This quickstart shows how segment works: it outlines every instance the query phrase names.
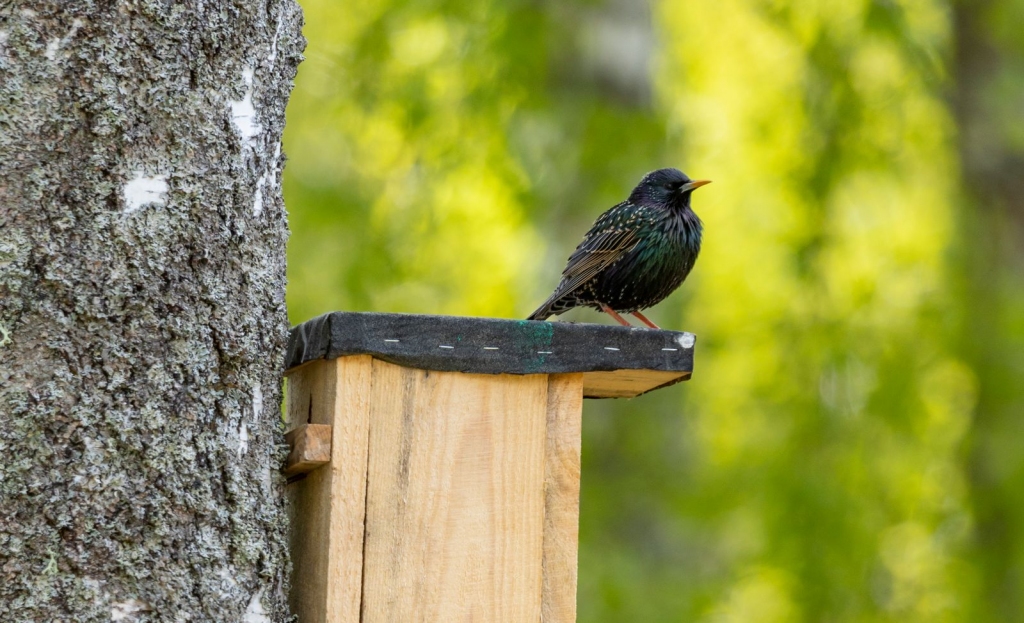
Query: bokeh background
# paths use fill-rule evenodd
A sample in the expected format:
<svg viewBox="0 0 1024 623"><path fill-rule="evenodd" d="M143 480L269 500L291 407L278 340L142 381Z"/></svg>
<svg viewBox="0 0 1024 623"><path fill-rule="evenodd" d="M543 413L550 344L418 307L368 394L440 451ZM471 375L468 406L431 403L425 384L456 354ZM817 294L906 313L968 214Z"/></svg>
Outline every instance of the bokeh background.
<svg viewBox="0 0 1024 623"><path fill-rule="evenodd" d="M293 324L334 309L525 317L553 288L565 259L597 214L622 199L646 171L670 165L715 183L695 193L694 206L706 224L704 251L687 284L649 315L661 325L698 334L694 380L632 401L591 401L585 405L579 608L581 622L1024 621L1024 0L859 0L575 1L509 0L303 0L309 44L288 111L284 191L291 218L288 302ZM567 320L610 322L591 311L576 311Z"/></svg>

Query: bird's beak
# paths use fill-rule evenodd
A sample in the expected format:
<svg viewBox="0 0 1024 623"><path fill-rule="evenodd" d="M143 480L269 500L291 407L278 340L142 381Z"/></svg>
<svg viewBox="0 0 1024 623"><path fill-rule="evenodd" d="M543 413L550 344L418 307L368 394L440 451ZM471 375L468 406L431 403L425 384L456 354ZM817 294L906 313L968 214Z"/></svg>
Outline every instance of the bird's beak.
<svg viewBox="0 0 1024 623"><path fill-rule="evenodd" d="M694 180L682 186L680 190L683 192L691 191L697 188L711 183L711 180Z"/></svg>

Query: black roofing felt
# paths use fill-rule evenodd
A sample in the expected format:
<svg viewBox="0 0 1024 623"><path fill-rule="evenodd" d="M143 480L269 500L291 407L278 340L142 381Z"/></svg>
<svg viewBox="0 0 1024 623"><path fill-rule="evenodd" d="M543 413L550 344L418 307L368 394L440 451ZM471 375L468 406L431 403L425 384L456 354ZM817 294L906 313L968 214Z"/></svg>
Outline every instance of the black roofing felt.
<svg viewBox="0 0 1024 623"><path fill-rule="evenodd" d="M368 354L378 359L403 366L430 370L490 374L521 374L583 372L635 369L692 372L695 336L690 333L622 326L468 317L356 312L333 312L310 320L292 329L287 352L287 369L317 359L331 359L347 355Z"/></svg>

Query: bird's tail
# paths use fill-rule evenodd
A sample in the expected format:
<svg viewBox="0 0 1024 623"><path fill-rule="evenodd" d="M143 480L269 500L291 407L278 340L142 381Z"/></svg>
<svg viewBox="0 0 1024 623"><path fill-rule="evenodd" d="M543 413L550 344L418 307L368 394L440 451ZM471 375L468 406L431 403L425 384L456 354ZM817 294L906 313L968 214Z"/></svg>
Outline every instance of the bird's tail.
<svg viewBox="0 0 1024 623"><path fill-rule="evenodd" d="M533 313L528 316L527 320L537 320L544 321L552 315L556 313L552 308L560 296L560 292L556 292L537 308Z"/></svg>

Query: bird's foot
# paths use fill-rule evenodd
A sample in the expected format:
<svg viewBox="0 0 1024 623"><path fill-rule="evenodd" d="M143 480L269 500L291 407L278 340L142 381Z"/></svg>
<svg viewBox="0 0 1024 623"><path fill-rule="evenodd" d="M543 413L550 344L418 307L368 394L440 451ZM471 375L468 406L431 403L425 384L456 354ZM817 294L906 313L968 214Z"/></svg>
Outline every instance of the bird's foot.
<svg viewBox="0 0 1024 623"><path fill-rule="evenodd" d="M646 325L651 328L660 330L660 327L651 321L638 311L631 314L638 319Z"/></svg>
<svg viewBox="0 0 1024 623"><path fill-rule="evenodd" d="M625 326L632 326L629 322L607 305L603 303L599 303L603 311L607 313L622 325Z"/></svg>

